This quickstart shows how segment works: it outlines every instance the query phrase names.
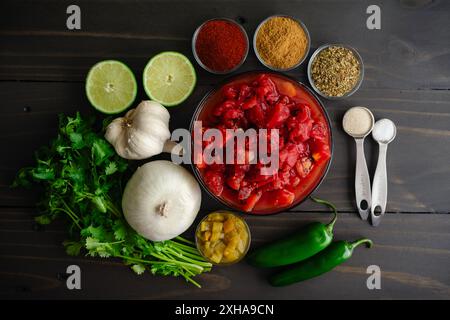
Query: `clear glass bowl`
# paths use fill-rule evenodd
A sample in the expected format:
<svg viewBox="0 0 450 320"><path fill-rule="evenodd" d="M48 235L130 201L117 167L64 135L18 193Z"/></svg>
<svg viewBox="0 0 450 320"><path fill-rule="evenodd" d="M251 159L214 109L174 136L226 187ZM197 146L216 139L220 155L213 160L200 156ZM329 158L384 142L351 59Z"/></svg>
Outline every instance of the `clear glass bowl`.
<svg viewBox="0 0 450 320"><path fill-rule="evenodd" d="M213 74L223 75L231 73L235 71L240 68L245 61L247 57L249 49L249 41L248 36L244 28L240 24L233 20L228 18L214 18L206 21L201 24L195 31L193 35L191 44L192 48L193 55L198 64L205 70ZM233 68L229 70L221 71L214 70L207 67L201 60L197 54L196 49L196 41L199 33L202 27L206 24L212 21L226 21L235 25L239 27L243 34L246 42L246 50L244 55L242 59L239 64L238 64Z"/></svg>
<svg viewBox="0 0 450 320"><path fill-rule="evenodd" d="M253 47L255 54L260 62L266 67L273 71L284 72L292 70L296 68L302 64L305 60L309 53L310 49L311 40L309 32L307 28L304 23L300 20L288 15L276 14L278 15L273 15L268 17L261 22L258 26L254 34L253 39ZM291 19L298 23L304 31L307 37L308 42L306 50L303 57L301 59L297 64L289 68L283 69L279 69L272 66L266 63L259 54L257 48L256 43L257 35L260 29L264 23L271 19L277 17L283 17Z"/></svg>
<svg viewBox="0 0 450 320"><path fill-rule="evenodd" d="M231 265L240 262L246 255L247 254L250 247L251 241L251 234L250 229L247 223L243 218L232 212L224 210L217 210L208 214L204 217L201 220L198 224L195 231L195 241L197 249L204 259L211 263L215 265L222 266ZM210 260L203 252L200 247L199 240L197 236L201 223L207 219L209 215L213 214L214 213L220 213L229 214L233 215L236 219L238 219L243 222L245 228L248 235L248 239L245 250L244 251L238 259L230 262L222 263L216 263Z"/></svg>
<svg viewBox="0 0 450 320"><path fill-rule="evenodd" d="M308 185L303 184L304 190L300 190L296 196L292 204L288 206L278 207L274 206L259 210L255 208L250 212L245 213L255 215L266 215L277 214L288 210L298 205L307 199L320 185L324 179L331 165L333 154L333 137L331 127L331 123L327 111L322 103L312 90L297 80L286 75L271 71L251 71L232 76L225 80L207 93L199 103L195 111L191 120L190 129L191 134L193 134L195 120L205 120L205 114L208 114L213 106L219 101L221 101L221 88L232 83L252 81L262 74L267 74L288 81L307 94L317 107L317 111L325 120L329 134L330 159L320 167L320 171L316 171L316 176L312 179L308 181ZM191 163L194 174L200 184L207 193L227 208L231 210L243 212L242 208L236 202L226 198L224 195L218 196L211 192L205 182L202 174L194 162L194 153L191 151ZM191 150L194 150L194 141L191 142Z"/></svg>
<svg viewBox="0 0 450 320"><path fill-rule="evenodd" d="M338 100L346 98L354 94L360 87L362 83L364 76L364 66L362 58L355 48L350 46L342 44L324 44L315 50L310 59L308 65L307 69L308 79L312 88L313 88L316 93L325 98L331 100ZM352 52L358 61L360 65L360 76L358 81L352 90L342 96L329 96L319 90L315 85L311 74L312 64L317 55L323 50L330 47L340 47L348 49Z"/></svg>

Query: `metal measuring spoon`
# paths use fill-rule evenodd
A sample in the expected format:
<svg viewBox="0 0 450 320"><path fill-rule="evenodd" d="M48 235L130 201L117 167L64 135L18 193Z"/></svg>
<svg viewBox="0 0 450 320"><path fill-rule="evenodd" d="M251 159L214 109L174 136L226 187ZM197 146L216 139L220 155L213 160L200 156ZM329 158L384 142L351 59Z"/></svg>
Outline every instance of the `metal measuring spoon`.
<svg viewBox="0 0 450 320"><path fill-rule="evenodd" d="M381 119L376 122L372 134L373 139L379 143L379 152L378 161L374 177L372 190L373 190L372 196L371 215L371 222L373 226L378 226L385 212L387 200L387 178L386 159L387 147L389 143L393 141L396 136L396 126L390 119Z"/></svg>
<svg viewBox="0 0 450 320"><path fill-rule="evenodd" d="M368 217L371 206L371 190L370 179L364 152L364 140L366 136L370 134L374 126L375 121L372 112L368 109L364 107L351 107L345 114L343 120L343 125L344 131L355 139L356 147L356 157L355 180L355 194L358 211L361 219L366 220ZM354 124L363 124L363 120L368 125L359 128Z"/></svg>

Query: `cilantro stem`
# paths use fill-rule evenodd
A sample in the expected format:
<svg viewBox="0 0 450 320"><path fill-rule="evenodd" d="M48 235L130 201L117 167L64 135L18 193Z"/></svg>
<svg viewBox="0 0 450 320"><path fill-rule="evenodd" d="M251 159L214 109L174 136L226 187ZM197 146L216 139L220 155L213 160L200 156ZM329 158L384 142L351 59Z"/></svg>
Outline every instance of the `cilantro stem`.
<svg viewBox="0 0 450 320"><path fill-rule="evenodd" d="M62 208L53 208L51 209L55 212L60 211L65 213L70 217L73 222L80 230L82 229L78 222L79 220L73 216L70 212L71 211L68 211Z"/></svg>
<svg viewBox="0 0 450 320"><path fill-rule="evenodd" d="M153 256L158 259L173 263L175 265L179 265L180 267L184 266L198 271L198 273L200 273L204 271L203 267L193 264L183 262L174 260L167 257L159 256L155 254L150 254ZM152 264L153 262L149 260L146 260L138 258L120 255L115 255L116 257L126 259L132 261L139 262L147 264Z"/></svg>
<svg viewBox="0 0 450 320"><path fill-rule="evenodd" d="M180 240L178 241L184 242L191 245L195 245L196 244L192 241L186 239L180 236L175 237L177 238L173 238L176 240Z"/></svg>
<svg viewBox="0 0 450 320"><path fill-rule="evenodd" d="M121 217L122 215L121 211L116 207L109 196L110 195L106 195L105 197L107 201L106 204L107 208L114 214L118 217Z"/></svg>
<svg viewBox="0 0 450 320"><path fill-rule="evenodd" d="M185 279L189 282L190 282L196 286L196 287L201 288L201 285L190 277L185 275L183 275Z"/></svg>
<svg viewBox="0 0 450 320"><path fill-rule="evenodd" d="M177 257L186 261L192 263L202 266L209 267L211 266L211 264L207 262L203 262L197 261L192 259L187 256L189 254L185 253L179 253L170 248L167 248L167 251L171 253Z"/></svg>
<svg viewBox="0 0 450 320"><path fill-rule="evenodd" d="M119 258L120 258L131 261L144 263L149 264L164 264L165 262L154 260L145 260L128 256L118 255L114 255L114 257Z"/></svg>
<svg viewBox="0 0 450 320"><path fill-rule="evenodd" d="M196 248L191 246L187 246L183 244L173 241L169 241L169 244L174 247L176 247L184 251L187 251L197 255L200 256L197 249Z"/></svg>
<svg viewBox="0 0 450 320"><path fill-rule="evenodd" d="M195 260L200 264L204 264L209 266L209 263L204 261L204 258L201 256L197 254L193 254L189 252L185 251L180 251L179 253Z"/></svg>
<svg viewBox="0 0 450 320"><path fill-rule="evenodd" d="M80 219L77 214L74 213L67 204L64 200L64 199L60 197L60 199L62 203L68 212L70 212L74 218L76 218L77 221L80 221Z"/></svg>

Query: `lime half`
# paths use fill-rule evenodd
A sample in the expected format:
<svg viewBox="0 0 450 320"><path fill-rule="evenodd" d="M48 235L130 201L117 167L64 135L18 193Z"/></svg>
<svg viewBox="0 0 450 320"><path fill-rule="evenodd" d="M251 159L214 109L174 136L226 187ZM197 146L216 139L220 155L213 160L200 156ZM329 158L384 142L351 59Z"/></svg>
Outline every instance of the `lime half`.
<svg viewBox="0 0 450 320"><path fill-rule="evenodd" d="M86 92L89 102L98 110L104 113L111 114L120 113L129 107L135 99L137 92L137 82L130 68L120 61L112 60L105 60L94 65L89 72L86 81Z"/></svg>
<svg viewBox="0 0 450 320"><path fill-rule="evenodd" d="M153 100L158 102L167 107L178 105L184 101L192 92L196 83L196 75L195 70L188 58L180 53L174 52L162 52L151 59L147 64L143 73L143 82L144 88L148 96Z"/></svg>

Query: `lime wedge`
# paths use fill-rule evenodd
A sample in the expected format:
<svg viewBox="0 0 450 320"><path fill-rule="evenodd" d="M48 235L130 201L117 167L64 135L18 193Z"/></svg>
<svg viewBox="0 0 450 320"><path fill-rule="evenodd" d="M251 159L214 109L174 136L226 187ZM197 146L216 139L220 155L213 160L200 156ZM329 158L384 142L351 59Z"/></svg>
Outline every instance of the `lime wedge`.
<svg viewBox="0 0 450 320"><path fill-rule="evenodd" d="M178 105L184 101L192 92L196 83L196 75L195 70L188 58L181 54L176 52L162 52L151 59L147 64L143 73L143 82L144 88L148 96L153 100L158 102L167 107Z"/></svg>
<svg viewBox="0 0 450 320"><path fill-rule="evenodd" d="M137 82L130 68L120 61L112 60L105 60L94 65L89 72L86 79L86 93L89 101L98 111L108 114L113 114L122 112L130 106L135 99L137 91Z"/></svg>

